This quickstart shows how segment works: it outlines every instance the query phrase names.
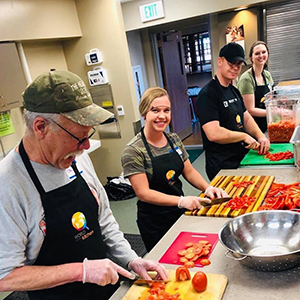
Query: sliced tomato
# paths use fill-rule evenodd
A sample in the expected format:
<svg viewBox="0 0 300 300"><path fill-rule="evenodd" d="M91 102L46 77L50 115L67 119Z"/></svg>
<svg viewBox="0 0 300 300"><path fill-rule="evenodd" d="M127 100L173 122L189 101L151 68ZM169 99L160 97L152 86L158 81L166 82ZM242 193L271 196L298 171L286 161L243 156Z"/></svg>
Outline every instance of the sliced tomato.
<svg viewBox="0 0 300 300"><path fill-rule="evenodd" d="M185 263L184 262L184 266L187 268L191 268L195 267L195 263L193 261L189 261Z"/></svg>
<svg viewBox="0 0 300 300"><path fill-rule="evenodd" d="M201 265L206 266L211 264L211 261L208 259L201 259L200 262Z"/></svg>
<svg viewBox="0 0 300 300"><path fill-rule="evenodd" d="M176 281L183 281L190 280L191 278L190 272L189 272L188 268L184 266L181 266L176 269Z"/></svg>

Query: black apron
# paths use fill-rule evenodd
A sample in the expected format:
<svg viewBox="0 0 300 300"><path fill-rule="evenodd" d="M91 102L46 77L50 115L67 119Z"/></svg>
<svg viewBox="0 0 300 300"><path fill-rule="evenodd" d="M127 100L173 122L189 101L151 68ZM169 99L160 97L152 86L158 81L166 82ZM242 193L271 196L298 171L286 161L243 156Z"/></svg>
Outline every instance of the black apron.
<svg viewBox="0 0 300 300"><path fill-rule="evenodd" d="M45 192L32 166L21 141L19 149L22 160L30 176L40 195L45 214L46 228L46 235L39 253L34 265L41 266L51 266L75 262L82 262L86 257L89 259L101 259L106 258L106 251L98 221L98 204L90 189L85 181L80 174L75 164L71 164L77 178L63 186L48 192ZM119 285L108 285L104 287L89 283L74 282L47 289L28 292L29 299L49 300L58 299L64 300L101 299L108 299Z"/></svg>
<svg viewBox="0 0 300 300"><path fill-rule="evenodd" d="M262 109L266 109L265 104L265 99L264 97L270 90L267 83L266 79L263 72L262 71L262 76L264 81L264 85L257 85L257 80L256 82L255 74L253 68L252 68L251 72L254 79L255 85L255 90L254 94L255 100L255 107L258 108ZM267 121L266 117L257 117L253 116L254 119L263 133L267 130Z"/></svg>
<svg viewBox="0 0 300 300"><path fill-rule="evenodd" d="M168 153L154 157L151 152L150 146L146 140L142 127L141 136L149 156L150 156L153 170L152 179L147 172L147 176L150 189L152 189L166 194L179 196L183 195L182 187L182 183L179 179L179 177L182 173L184 168L184 164L180 156L177 151L179 151L177 147L175 149L172 142L164 132L164 134L172 150ZM139 200L137 204L138 206L138 217L137 221L140 232L145 245L148 252L152 249L170 228L184 212L184 209L180 209L176 206L162 206L146 203Z"/></svg>
<svg viewBox="0 0 300 300"><path fill-rule="evenodd" d="M206 171L209 181L213 179L221 169L235 169L239 167L241 161L245 155L248 151L242 142L237 143L223 144L218 144L218 147L215 147L214 151L205 151L206 163ZM228 111L227 119L220 121L220 125L230 130L245 132L244 125L243 111L241 111L241 106L238 101L235 101L230 104L230 108ZM229 100L228 95L226 96L222 86L219 81L216 75L214 77L223 100ZM234 98L242 100L231 85L229 85L228 89ZM237 120L237 115L241 116L238 122Z"/></svg>

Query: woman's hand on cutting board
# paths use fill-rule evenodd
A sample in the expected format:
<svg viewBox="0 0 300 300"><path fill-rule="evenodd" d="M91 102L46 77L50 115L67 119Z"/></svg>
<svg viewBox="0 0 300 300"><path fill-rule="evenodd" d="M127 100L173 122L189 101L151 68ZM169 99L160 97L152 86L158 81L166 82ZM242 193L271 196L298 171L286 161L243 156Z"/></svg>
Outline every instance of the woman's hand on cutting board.
<svg viewBox="0 0 300 300"><path fill-rule="evenodd" d="M180 208L184 208L188 210L200 209L202 207L201 202L205 202L209 203L211 202L210 199L206 198L202 198L195 196L184 196L186 197L181 196L179 199L178 203L178 207Z"/></svg>
<svg viewBox="0 0 300 300"><path fill-rule="evenodd" d="M154 279L157 279L168 280L168 274L164 266L155 261L151 260L144 259L140 257L139 257L130 261L128 265L128 267L134 271L136 273L142 278L147 280L151 280L152 279L150 275L149 276L148 271L154 271L158 273Z"/></svg>
<svg viewBox="0 0 300 300"><path fill-rule="evenodd" d="M211 199L218 198L228 197L228 195L223 189L211 186L208 186L205 190L204 194Z"/></svg>

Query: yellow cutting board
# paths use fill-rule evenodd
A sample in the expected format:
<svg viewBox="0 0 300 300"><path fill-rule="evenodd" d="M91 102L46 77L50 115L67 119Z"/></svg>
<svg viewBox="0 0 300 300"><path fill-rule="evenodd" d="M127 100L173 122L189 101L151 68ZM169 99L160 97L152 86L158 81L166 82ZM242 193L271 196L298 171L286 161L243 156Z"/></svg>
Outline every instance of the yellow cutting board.
<svg viewBox="0 0 300 300"><path fill-rule="evenodd" d="M172 281L166 284L166 291L171 294L180 293L181 299L184 300L220 300L223 295L228 282L228 278L224 275L216 274L206 274L208 279L208 284L207 288L204 292L198 293L193 289L191 280L188 281L178 282L175 281L175 270L169 270L169 279ZM122 300L144 300L150 295L147 291L151 288L146 285L139 285L133 284L126 294ZM191 272L191 278L193 278L195 272Z"/></svg>

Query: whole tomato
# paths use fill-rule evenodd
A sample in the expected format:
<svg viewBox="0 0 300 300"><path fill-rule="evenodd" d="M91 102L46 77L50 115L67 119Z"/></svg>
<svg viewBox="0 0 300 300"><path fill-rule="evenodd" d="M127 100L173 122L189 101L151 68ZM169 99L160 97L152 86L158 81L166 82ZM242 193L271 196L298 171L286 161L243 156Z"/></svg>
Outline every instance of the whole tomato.
<svg viewBox="0 0 300 300"><path fill-rule="evenodd" d="M202 292L206 290L207 286L207 277L205 273L201 271L197 271L192 279L192 283L193 287L196 292Z"/></svg>

